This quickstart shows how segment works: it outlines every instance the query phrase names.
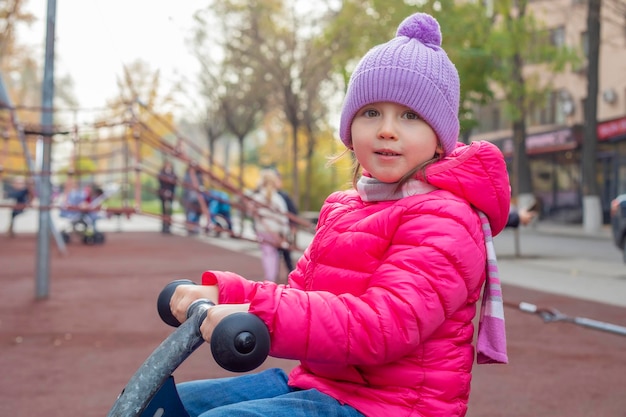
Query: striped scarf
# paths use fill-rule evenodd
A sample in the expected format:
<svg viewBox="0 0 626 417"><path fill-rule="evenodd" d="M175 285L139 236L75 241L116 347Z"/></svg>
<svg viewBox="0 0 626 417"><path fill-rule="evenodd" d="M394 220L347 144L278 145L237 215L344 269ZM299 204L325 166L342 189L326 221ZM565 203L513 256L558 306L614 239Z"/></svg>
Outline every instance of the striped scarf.
<svg viewBox="0 0 626 417"><path fill-rule="evenodd" d="M504 314L502 291L494 244L490 225L487 216L482 212L478 211L482 225L487 253L487 266L485 286L482 299L477 340L477 362L480 364L497 363L508 363Z"/></svg>
<svg viewBox="0 0 626 417"><path fill-rule="evenodd" d="M482 226L487 255L486 278L481 305L477 338L477 363L481 364L496 363L508 363L502 291L500 282L496 256L491 229L487 216L482 212L477 210ZM408 196L429 193L437 188L419 180L410 180L397 190L397 184L383 183L371 177L362 176L357 183L357 190L362 200L367 202L376 201L386 201L397 200Z"/></svg>

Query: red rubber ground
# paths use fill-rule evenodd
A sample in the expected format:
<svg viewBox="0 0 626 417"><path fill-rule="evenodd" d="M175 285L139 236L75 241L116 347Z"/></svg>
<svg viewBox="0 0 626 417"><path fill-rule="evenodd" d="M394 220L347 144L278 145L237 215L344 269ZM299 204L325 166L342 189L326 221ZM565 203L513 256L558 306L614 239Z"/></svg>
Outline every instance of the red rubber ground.
<svg viewBox="0 0 626 417"><path fill-rule="evenodd" d="M150 233L126 233L107 233L107 242L101 246L69 245L69 255L61 256L52 243L51 250L49 299L35 301L36 235L0 236L0 416L95 417L105 416L121 390L140 364L172 330L158 319L156 299L163 286L174 279L187 278L198 282L201 271L208 268L233 270L253 279L261 279L261 264L257 258L215 247L191 238ZM621 417L626 416L626 337L564 323L544 324L539 317L508 308L506 312L510 365L476 365L468 416L475 417ZM505 299L509 302L523 301L556 308L563 312L623 325L626 321L626 309L512 287L504 286ZM218 367L212 360L208 346L202 346L174 374L177 381L232 375ZM262 367L278 366L290 370L294 362L270 359Z"/></svg>

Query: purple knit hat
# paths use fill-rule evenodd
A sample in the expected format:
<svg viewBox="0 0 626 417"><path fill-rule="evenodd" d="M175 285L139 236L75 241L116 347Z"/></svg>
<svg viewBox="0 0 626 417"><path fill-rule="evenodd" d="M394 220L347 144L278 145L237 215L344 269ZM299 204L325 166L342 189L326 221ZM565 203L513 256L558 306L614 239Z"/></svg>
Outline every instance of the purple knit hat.
<svg viewBox="0 0 626 417"><path fill-rule="evenodd" d="M367 104L379 102L393 102L409 107L422 117L436 133L443 147L445 156L455 148L459 133L459 121L458 117L460 90L459 76L455 67L441 47L442 36L438 22L430 15L423 13L415 13L404 20L397 29L396 37L386 43L372 48L362 59L351 76L343 106L340 124L340 138L347 147L352 148L351 127L352 121L357 111Z"/></svg>

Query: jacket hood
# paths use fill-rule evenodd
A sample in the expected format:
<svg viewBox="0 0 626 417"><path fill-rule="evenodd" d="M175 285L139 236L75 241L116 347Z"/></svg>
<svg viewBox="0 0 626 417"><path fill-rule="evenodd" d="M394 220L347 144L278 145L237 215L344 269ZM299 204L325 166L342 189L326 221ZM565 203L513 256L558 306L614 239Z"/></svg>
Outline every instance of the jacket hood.
<svg viewBox="0 0 626 417"><path fill-rule="evenodd" d="M510 208L511 190L505 160L500 150L492 143L485 141L475 141L468 145L459 143L455 149L441 161L431 165L426 170L426 176L428 183L463 198L487 216L494 236L501 232L506 225Z"/></svg>

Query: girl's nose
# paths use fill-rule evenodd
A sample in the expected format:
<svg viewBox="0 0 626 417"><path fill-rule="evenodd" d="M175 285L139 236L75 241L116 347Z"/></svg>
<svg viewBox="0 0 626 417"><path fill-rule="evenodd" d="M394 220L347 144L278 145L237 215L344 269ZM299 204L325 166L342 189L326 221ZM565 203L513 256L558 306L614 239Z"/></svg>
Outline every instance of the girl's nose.
<svg viewBox="0 0 626 417"><path fill-rule="evenodd" d="M378 138L381 139L388 139L386 140L392 139L392 140L397 138L396 133L395 126L392 117L382 117L378 132Z"/></svg>

